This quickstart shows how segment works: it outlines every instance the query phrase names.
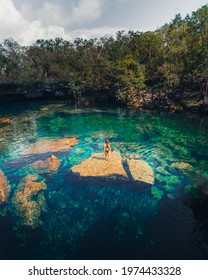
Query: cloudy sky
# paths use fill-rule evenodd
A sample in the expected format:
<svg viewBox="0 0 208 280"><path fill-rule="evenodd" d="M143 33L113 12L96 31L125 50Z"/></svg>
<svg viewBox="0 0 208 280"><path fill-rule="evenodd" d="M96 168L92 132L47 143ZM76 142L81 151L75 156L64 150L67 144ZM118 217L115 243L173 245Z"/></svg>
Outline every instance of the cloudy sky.
<svg viewBox="0 0 208 280"><path fill-rule="evenodd" d="M190 13L195 10L208 3L208 0L28 0L0 0L0 42L7 38L11 37L18 41L22 45L32 44L36 39L43 38L47 39L50 38L61 37L68 40L72 40L77 37L90 38L99 37L107 34L112 35L119 30L137 30L141 31L154 30L173 19L175 14L179 13L183 16Z"/></svg>

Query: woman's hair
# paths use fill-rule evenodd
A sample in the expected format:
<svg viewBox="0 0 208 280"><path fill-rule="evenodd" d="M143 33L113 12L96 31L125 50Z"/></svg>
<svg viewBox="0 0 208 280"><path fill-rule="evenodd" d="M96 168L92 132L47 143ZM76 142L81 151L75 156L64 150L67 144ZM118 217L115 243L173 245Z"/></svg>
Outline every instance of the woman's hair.
<svg viewBox="0 0 208 280"><path fill-rule="evenodd" d="M108 144L109 144L109 140L106 140L105 143Z"/></svg>

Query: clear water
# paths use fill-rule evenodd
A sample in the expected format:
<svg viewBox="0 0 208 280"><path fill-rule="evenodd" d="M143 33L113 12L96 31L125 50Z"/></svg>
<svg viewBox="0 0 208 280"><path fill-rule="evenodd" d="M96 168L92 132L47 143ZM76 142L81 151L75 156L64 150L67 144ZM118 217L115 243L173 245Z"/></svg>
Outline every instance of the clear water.
<svg viewBox="0 0 208 280"><path fill-rule="evenodd" d="M204 117L195 116L188 114L176 114L141 112L119 108L105 109L78 109L72 108L63 103L56 104L38 103L15 103L8 105L0 105L0 117L11 116L13 121L9 124L0 124L0 167L8 179L11 186L11 193L6 204L0 206L0 259L208 259L208 201L207 197L208 177L208 120ZM57 174L46 174L40 175L46 179L47 190L41 191L45 198L46 206L40 217L39 226L34 229L22 225L15 213L15 209L12 198L21 179L25 177L28 171L27 166L34 161L47 159L49 154L21 156L20 152L24 150L28 145L42 138L63 138L66 137L77 137L80 143L71 150L54 153L60 160L61 164ZM80 163L93 153L102 151L103 143L106 138L110 139L112 149L120 152L123 157L127 154L137 154L154 169L155 181L154 186L144 185L133 182L104 181L100 180L86 181L78 180L72 175L71 167ZM171 168L171 164L181 162L190 164L193 168L190 173L176 168Z"/></svg>

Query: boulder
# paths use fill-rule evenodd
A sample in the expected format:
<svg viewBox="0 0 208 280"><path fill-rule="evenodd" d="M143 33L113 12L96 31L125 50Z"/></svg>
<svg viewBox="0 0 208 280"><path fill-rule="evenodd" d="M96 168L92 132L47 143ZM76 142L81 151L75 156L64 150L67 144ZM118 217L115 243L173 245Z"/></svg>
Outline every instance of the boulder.
<svg viewBox="0 0 208 280"><path fill-rule="evenodd" d="M40 140L32 144L28 147L22 152L19 154L23 155L34 154L39 154L51 152L58 152L64 150L66 150L74 146L78 143L78 140L75 138L66 138L62 139L46 139Z"/></svg>
<svg viewBox="0 0 208 280"><path fill-rule="evenodd" d="M38 192L42 190L46 190L46 185L43 179L42 181L41 181L38 175L28 175L22 179L19 184L12 200L15 206L15 211L16 215L20 217L20 224L23 225L28 226L32 228L36 228L41 223L40 218L41 212L44 210L45 206L45 199L43 195L42 194L38 194ZM33 201L32 199L35 195L35 199Z"/></svg>
<svg viewBox="0 0 208 280"><path fill-rule="evenodd" d="M133 179L137 181L145 182L145 183L153 185L154 183L154 172L152 168L146 162L142 160L138 160L130 159L132 160L127 159L127 163L131 174Z"/></svg>
<svg viewBox="0 0 208 280"><path fill-rule="evenodd" d="M10 191L10 186L6 177L0 168L0 204L2 204L6 202L8 198Z"/></svg>
<svg viewBox="0 0 208 280"><path fill-rule="evenodd" d="M122 165L122 158L119 152L112 152L111 154L111 158L107 160L104 155L105 154L98 153L92 154L91 157L84 161L80 164L73 167L72 168L72 172L74 173L78 173L80 176L85 177L105 177L111 179L115 179L118 177L121 179L127 179L127 175Z"/></svg>
<svg viewBox="0 0 208 280"><path fill-rule="evenodd" d="M34 171L39 174L46 173L56 173L58 171L60 164L60 162L58 158L53 155L50 155L52 156L45 161L40 160L35 162L34 163L30 165L30 170Z"/></svg>

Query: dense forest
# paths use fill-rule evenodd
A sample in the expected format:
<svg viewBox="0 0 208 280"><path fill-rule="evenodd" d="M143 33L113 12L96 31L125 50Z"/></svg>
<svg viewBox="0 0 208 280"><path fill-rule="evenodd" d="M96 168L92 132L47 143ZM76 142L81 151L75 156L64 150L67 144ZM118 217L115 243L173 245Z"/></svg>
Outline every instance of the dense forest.
<svg viewBox="0 0 208 280"><path fill-rule="evenodd" d="M115 37L107 35L101 38L86 40L79 38L71 42L59 38L47 40L40 39L30 46L21 46L11 38L4 40L0 45L0 85L6 84L25 84L44 83L51 84L63 82L67 83L69 87L69 94L79 97L86 93L111 96L124 103L128 102L132 94L141 96L148 92L155 98L162 93L171 96L172 100L181 96L186 92L186 96L192 94L200 100L207 100L208 94L208 5L206 5L182 19L180 14L176 15L174 20L153 32L118 31Z"/></svg>

